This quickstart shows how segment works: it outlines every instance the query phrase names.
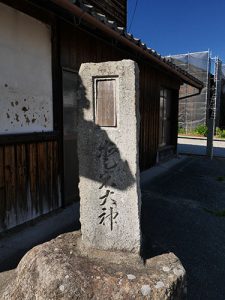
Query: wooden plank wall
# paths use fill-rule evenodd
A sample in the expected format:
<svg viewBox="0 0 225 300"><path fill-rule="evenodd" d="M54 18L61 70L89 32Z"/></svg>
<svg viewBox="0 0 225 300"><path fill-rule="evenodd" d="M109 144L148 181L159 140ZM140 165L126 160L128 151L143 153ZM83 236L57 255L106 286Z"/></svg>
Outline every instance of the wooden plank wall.
<svg viewBox="0 0 225 300"><path fill-rule="evenodd" d="M70 68L78 71L82 62L100 62L112 60L119 60L129 58L134 60L138 63L140 71L140 107L141 119L140 142L140 167L142 171L149 168L155 164L158 147L159 117L159 96L160 86L171 89L175 92L179 90L180 82L176 79L145 62L141 61L139 57L121 51L113 45L109 45L102 40L96 38L83 31L61 22L61 66ZM177 105L178 101L178 93L173 93L173 100ZM173 110L173 118L175 118L176 110ZM175 131L173 136L177 134L175 125L174 128ZM174 146L176 146L176 140L173 138Z"/></svg>
<svg viewBox="0 0 225 300"><path fill-rule="evenodd" d="M140 136L140 145L139 143L140 151L140 169L143 170L150 168L155 162L158 148L159 138L159 96L160 86L159 82L158 73L154 69L150 69L144 65L141 65L140 80L140 113L141 117Z"/></svg>
<svg viewBox="0 0 225 300"><path fill-rule="evenodd" d="M55 139L43 142L20 143L0 145L0 232L32 219L59 207L61 204L61 200L59 192L59 158L58 143Z"/></svg>

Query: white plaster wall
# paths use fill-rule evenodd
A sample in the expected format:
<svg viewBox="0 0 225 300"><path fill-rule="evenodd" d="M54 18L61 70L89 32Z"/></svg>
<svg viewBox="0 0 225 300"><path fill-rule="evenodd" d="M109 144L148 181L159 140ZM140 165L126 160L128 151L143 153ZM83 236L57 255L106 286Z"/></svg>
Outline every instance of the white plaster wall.
<svg viewBox="0 0 225 300"><path fill-rule="evenodd" d="M19 133L49 131L53 130L53 114L52 91L52 77L51 54L51 28L38 20L0 3L0 134Z"/></svg>

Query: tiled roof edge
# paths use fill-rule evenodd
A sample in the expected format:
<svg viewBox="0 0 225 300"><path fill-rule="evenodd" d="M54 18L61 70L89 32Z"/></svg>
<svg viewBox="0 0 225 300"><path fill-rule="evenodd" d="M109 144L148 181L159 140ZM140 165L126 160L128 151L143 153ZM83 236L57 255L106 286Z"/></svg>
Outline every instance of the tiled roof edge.
<svg viewBox="0 0 225 300"><path fill-rule="evenodd" d="M179 73L186 76L186 77L200 85L202 85L202 82L190 74L186 71L171 62L169 58L162 56L155 50L150 48L144 43L140 39L133 36L132 33L127 32L125 28L123 27L117 26L116 22L112 20L110 20L103 14L96 12L93 6L89 4L84 3L82 0L70 0L73 4L78 6L83 10L89 14L94 17L99 21L103 23L119 34L145 51L149 54L155 57L162 63L168 66L173 70L175 70Z"/></svg>

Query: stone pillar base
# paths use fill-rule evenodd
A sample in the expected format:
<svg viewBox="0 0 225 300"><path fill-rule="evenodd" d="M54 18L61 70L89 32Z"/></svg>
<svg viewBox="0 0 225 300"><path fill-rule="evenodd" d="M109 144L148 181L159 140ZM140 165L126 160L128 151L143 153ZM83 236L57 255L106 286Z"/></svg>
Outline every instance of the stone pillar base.
<svg viewBox="0 0 225 300"><path fill-rule="evenodd" d="M80 232L73 232L62 235L51 241L38 246L29 251L22 259L17 268L17 274L16 278L6 289L1 299L19 300L36 299L66 299L97 299L101 300L106 299L175 299L186 299L186 280L185 271L178 258L172 253L161 255L147 260L145 266L138 255L130 253L105 251L87 248L82 244Z"/></svg>

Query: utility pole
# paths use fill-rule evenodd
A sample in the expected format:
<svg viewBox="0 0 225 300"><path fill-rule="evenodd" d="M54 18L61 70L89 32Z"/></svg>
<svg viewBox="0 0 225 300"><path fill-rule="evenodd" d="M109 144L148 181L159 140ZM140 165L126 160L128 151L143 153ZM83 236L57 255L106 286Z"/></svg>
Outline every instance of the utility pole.
<svg viewBox="0 0 225 300"><path fill-rule="evenodd" d="M214 79L213 80L209 79L210 89L209 87L210 93L209 97L208 114L208 122L207 147L207 155L211 160L213 157L213 141L215 129L216 113L217 109L218 97L220 97L220 78L221 62L218 57L215 57Z"/></svg>

